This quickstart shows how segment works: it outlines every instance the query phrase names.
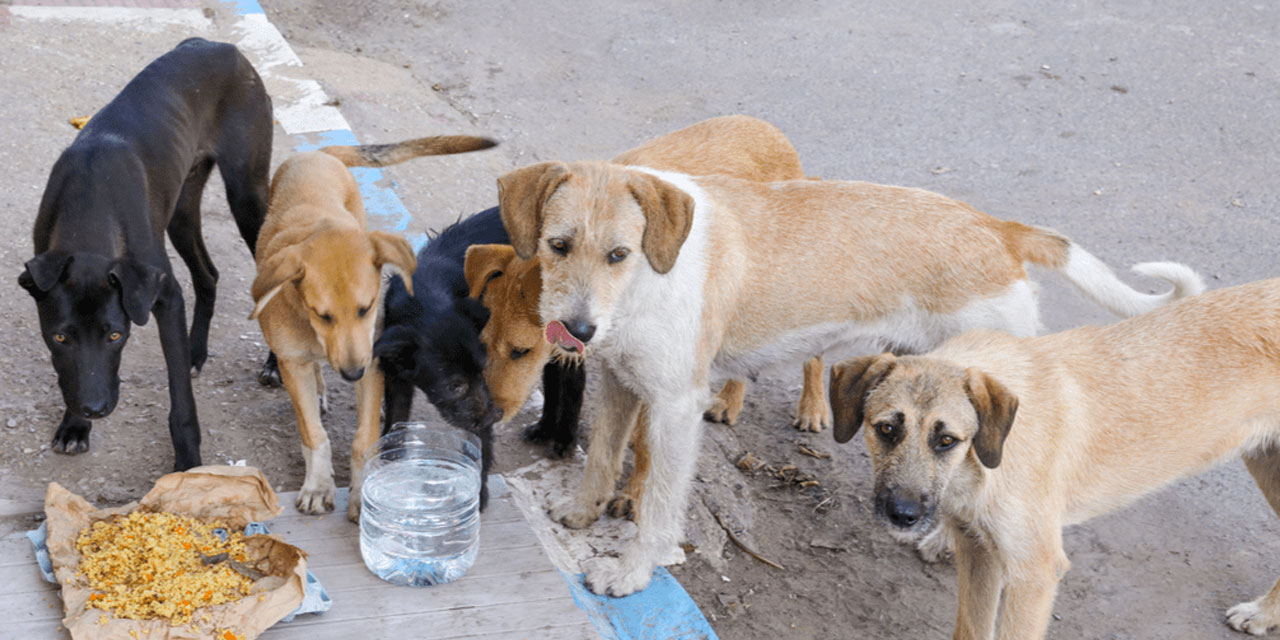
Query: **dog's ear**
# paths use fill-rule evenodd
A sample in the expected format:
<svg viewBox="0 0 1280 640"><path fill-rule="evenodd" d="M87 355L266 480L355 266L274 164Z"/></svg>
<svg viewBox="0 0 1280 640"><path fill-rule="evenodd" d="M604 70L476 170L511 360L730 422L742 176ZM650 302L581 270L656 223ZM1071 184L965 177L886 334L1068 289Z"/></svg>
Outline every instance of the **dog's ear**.
<svg viewBox="0 0 1280 640"><path fill-rule="evenodd" d="M864 406L867 395L876 386L892 371L896 358L890 353L848 359L832 367L832 376L829 388L829 401L832 408L834 425L833 434L837 443L844 443L850 440L860 428L865 417Z"/></svg>
<svg viewBox="0 0 1280 640"><path fill-rule="evenodd" d="M413 297L413 275L416 269L417 261L410 244L401 235L380 231L372 231L368 236L375 252L374 264L380 268L388 264L393 265L400 271L405 288L409 295Z"/></svg>
<svg viewBox="0 0 1280 640"><path fill-rule="evenodd" d="M628 180L628 189L639 204L645 216L645 227L642 239L642 248L652 268L660 274L665 274L673 268L680 250L690 231L694 212L694 201L688 193L652 175L637 173Z"/></svg>
<svg viewBox="0 0 1280 640"><path fill-rule="evenodd" d="M492 244L473 245L467 249L464 264L464 276L469 288L469 298L482 299L486 287L492 280L503 275L510 261L515 258L515 251L510 245Z"/></svg>
<svg viewBox="0 0 1280 640"><path fill-rule="evenodd" d="M255 306L248 319L256 319L265 307L280 291L287 284L296 283L302 279L305 273L305 266L302 259L300 246L294 245L274 254L261 265L251 288L252 297L255 301Z"/></svg>
<svg viewBox="0 0 1280 640"><path fill-rule="evenodd" d="M1018 398L999 382L977 369L970 368L966 369L966 389L970 400L976 412L978 420L978 431L974 437L972 447L982 464L991 469L998 467L1001 461L1003 446L1014 421L1018 405Z"/></svg>
<svg viewBox="0 0 1280 640"><path fill-rule="evenodd" d="M373 357L379 360L379 368L387 375L402 380L413 380L417 374L417 355L419 344L416 332L410 327L403 325L396 325L386 329L379 337L373 347Z"/></svg>
<svg viewBox="0 0 1280 640"><path fill-rule="evenodd" d="M572 175L568 165L558 162L547 162L524 167L508 173L498 178L500 215L515 251L522 259L529 259L535 254L543 223L543 209L550 196Z"/></svg>
<svg viewBox="0 0 1280 640"><path fill-rule="evenodd" d="M36 256L25 263L25 268L18 280L19 284L34 297L41 298L59 281L73 257L69 254L58 252L46 252Z"/></svg>
<svg viewBox="0 0 1280 640"><path fill-rule="evenodd" d="M166 276L164 270L129 259L123 259L113 262L108 271L108 280L111 285L119 289L121 293L121 302L127 317L135 324L141 326L146 324Z"/></svg>

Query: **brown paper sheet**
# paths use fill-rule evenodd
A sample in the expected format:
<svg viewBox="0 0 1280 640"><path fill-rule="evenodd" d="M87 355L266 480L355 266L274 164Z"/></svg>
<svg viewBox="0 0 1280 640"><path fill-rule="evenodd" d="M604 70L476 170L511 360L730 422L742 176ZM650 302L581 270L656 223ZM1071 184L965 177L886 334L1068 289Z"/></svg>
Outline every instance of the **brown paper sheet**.
<svg viewBox="0 0 1280 640"><path fill-rule="evenodd" d="M86 607L91 592L85 578L76 574L81 557L74 544L81 530L93 522L141 508L151 511L165 511L204 520L223 519L239 529L249 522L270 519L281 512L277 497L260 471L252 467L204 466L163 476L140 502L109 509L99 509L56 483L49 484L45 504L49 552L62 593L65 614L63 624L75 640L141 639L154 640L190 640L214 638L214 631L228 629L248 640L256 637L299 606L303 600L306 569L306 553L273 535L247 537L250 565L268 575L254 583L252 594L234 602L195 610L192 624L173 626L166 620L139 621L114 617L110 612Z"/></svg>

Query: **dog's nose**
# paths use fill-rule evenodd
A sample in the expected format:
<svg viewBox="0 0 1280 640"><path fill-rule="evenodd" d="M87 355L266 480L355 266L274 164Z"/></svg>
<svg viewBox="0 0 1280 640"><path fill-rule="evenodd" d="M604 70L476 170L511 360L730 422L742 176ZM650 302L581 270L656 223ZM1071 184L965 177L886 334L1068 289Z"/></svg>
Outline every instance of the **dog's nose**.
<svg viewBox="0 0 1280 640"><path fill-rule="evenodd" d="M86 402L81 405L80 409L83 416L88 419L95 419L105 417L109 411L107 399Z"/></svg>
<svg viewBox="0 0 1280 640"><path fill-rule="evenodd" d="M916 501L891 498L885 502L885 513L892 524L901 528L909 528L915 525L923 515L924 509L922 504Z"/></svg>
<svg viewBox="0 0 1280 640"><path fill-rule="evenodd" d="M576 338L585 344L589 342L595 333L596 326L581 318L575 318L568 321L563 321L562 323L572 336Z"/></svg>
<svg viewBox="0 0 1280 640"><path fill-rule="evenodd" d="M359 367L357 368L344 368L340 370L340 374L346 381L353 382L360 380L363 376L365 372L365 367Z"/></svg>

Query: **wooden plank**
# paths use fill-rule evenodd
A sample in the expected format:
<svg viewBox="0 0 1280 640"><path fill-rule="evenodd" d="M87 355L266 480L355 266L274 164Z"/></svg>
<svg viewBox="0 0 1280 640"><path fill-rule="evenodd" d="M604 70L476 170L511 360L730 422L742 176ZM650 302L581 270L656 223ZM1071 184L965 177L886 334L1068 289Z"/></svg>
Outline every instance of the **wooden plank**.
<svg viewBox="0 0 1280 640"><path fill-rule="evenodd" d="M328 618L339 608L336 599L333 611L311 620L301 617L293 622L274 627L260 637L274 640L349 640L353 638L379 637L412 638L423 640L436 640L446 638L464 638L479 635L506 638L599 638L593 631L590 635L569 635L583 633L584 615L569 598L552 597L542 601L460 608L422 612L408 608L365 610L360 617L347 619Z"/></svg>

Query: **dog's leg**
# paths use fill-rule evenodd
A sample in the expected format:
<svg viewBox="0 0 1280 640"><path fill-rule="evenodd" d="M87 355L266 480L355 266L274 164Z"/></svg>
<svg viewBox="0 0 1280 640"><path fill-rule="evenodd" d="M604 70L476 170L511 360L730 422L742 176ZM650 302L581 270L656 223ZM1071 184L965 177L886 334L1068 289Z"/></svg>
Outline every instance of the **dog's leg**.
<svg viewBox="0 0 1280 640"><path fill-rule="evenodd" d="M1003 570L997 557L977 540L959 531L951 531L946 534L956 540L955 556L958 580L958 604L956 628L953 636L955 640L990 640L993 634L1004 580ZM938 528L953 529L953 525L945 521Z"/></svg>
<svg viewBox="0 0 1280 640"><path fill-rule="evenodd" d="M318 405L321 415L327 414L330 409L326 386L323 375L322 367L317 366L315 369L315 381L317 389Z"/></svg>
<svg viewBox="0 0 1280 640"><path fill-rule="evenodd" d="M64 416L54 435L51 445L55 452L70 454L78 454L89 450L89 436L92 424L88 419L76 414L69 408L64 410Z"/></svg>
<svg viewBox="0 0 1280 640"><path fill-rule="evenodd" d="M191 276L195 299L189 337L191 354L190 361L193 376L198 375L207 360L208 352L208 332L215 305L218 272L212 262L202 237L200 204L206 182L213 166L212 160L203 160L192 168L183 186L167 230L172 245L187 266Z"/></svg>
<svg viewBox="0 0 1280 640"><path fill-rule="evenodd" d="M734 425L742 410L745 392L745 382L737 379L729 379L713 401L711 408L704 412L703 419L711 422L725 424L730 426Z"/></svg>
<svg viewBox="0 0 1280 640"><path fill-rule="evenodd" d="M997 632L999 640L1035 640L1044 638L1052 616L1052 611L1058 583L1071 566L1062 550L1060 528L1054 533L1038 534L1039 542L1032 542L1039 548L1030 559L1015 566L1006 566L1004 597L1001 605Z"/></svg>
<svg viewBox="0 0 1280 640"><path fill-rule="evenodd" d="M1229 626L1235 630L1256 635L1265 635L1270 629L1280 626L1280 581L1277 581L1268 593L1252 601L1239 604L1228 610L1227 619ZM1247 467L1259 487L1275 512L1280 516L1280 447L1271 447L1263 452L1247 454L1244 458Z"/></svg>
<svg viewBox="0 0 1280 640"><path fill-rule="evenodd" d="M650 468L650 458L647 437L648 421L649 419L647 405L642 405L637 417L631 440L631 446L634 457L633 467L624 490L610 501L607 511L610 516L616 518L637 519L642 499L644 486Z"/></svg>
<svg viewBox="0 0 1280 640"><path fill-rule="evenodd" d="M409 421L412 408L414 389L412 382L395 378L386 378L384 373L384 419L381 434L386 436L395 424Z"/></svg>
<svg viewBox="0 0 1280 640"><path fill-rule="evenodd" d="M585 474L574 496L554 506L551 511L551 518L571 528L584 528L598 519L612 495L619 475L626 443L634 424L640 403L635 393L620 382L607 365L602 367L601 388L597 395L601 403L590 436Z"/></svg>
<svg viewBox="0 0 1280 640"><path fill-rule="evenodd" d="M384 391L384 376L375 359L366 369L366 373L355 385L357 401L357 430L352 442L351 463L351 477L347 518L353 522L358 522L361 508L361 489L363 478L363 460L366 453L378 438L380 431L380 419L381 401Z"/></svg>
<svg viewBox="0 0 1280 640"><path fill-rule="evenodd" d="M169 277L165 279L163 288L152 310L156 320L167 371L170 399L169 428L175 452L175 471L183 471L201 464L200 446L201 436L192 387L191 370L191 353L188 342L184 304L181 291L171 271L167 269Z"/></svg>
<svg viewBox="0 0 1280 640"><path fill-rule="evenodd" d="M832 420L831 411L828 405L823 381L824 365L821 357L814 357L805 363L803 369L803 388L796 414L794 425L799 431L819 432L830 426Z"/></svg>
<svg viewBox="0 0 1280 640"><path fill-rule="evenodd" d="M650 418L646 437L650 450L650 470L645 479L643 497L644 503L639 515L635 537L618 558L596 557L586 567L586 585L595 593L621 597L645 588L662 557L675 547L682 537L686 503L696 465L702 422L700 416L705 396L690 388L681 393L665 397L658 403L648 403Z"/></svg>
<svg viewBox="0 0 1280 640"><path fill-rule="evenodd" d="M541 416L538 422L527 427L522 434L525 440L535 443L548 443L548 456L560 459L575 444L586 376L585 367L579 364L554 361L545 366L542 373L543 391L545 400Z"/></svg>
<svg viewBox="0 0 1280 640"><path fill-rule="evenodd" d="M333 511L336 490L333 478L331 445L321 422L315 387L318 363L310 362L297 362L282 358L280 366L283 384L291 399L298 425L305 468L304 482L295 503L299 512L313 515Z"/></svg>
<svg viewBox="0 0 1280 640"><path fill-rule="evenodd" d="M257 239L268 209L268 195L270 180L270 162L273 128L269 101L264 102L257 92L247 91L232 103L225 106L224 122L231 123L223 128L216 149L217 164L225 186L227 201L239 232L252 255L256 255ZM256 379L261 385L271 388L283 386L276 356L270 351Z"/></svg>

